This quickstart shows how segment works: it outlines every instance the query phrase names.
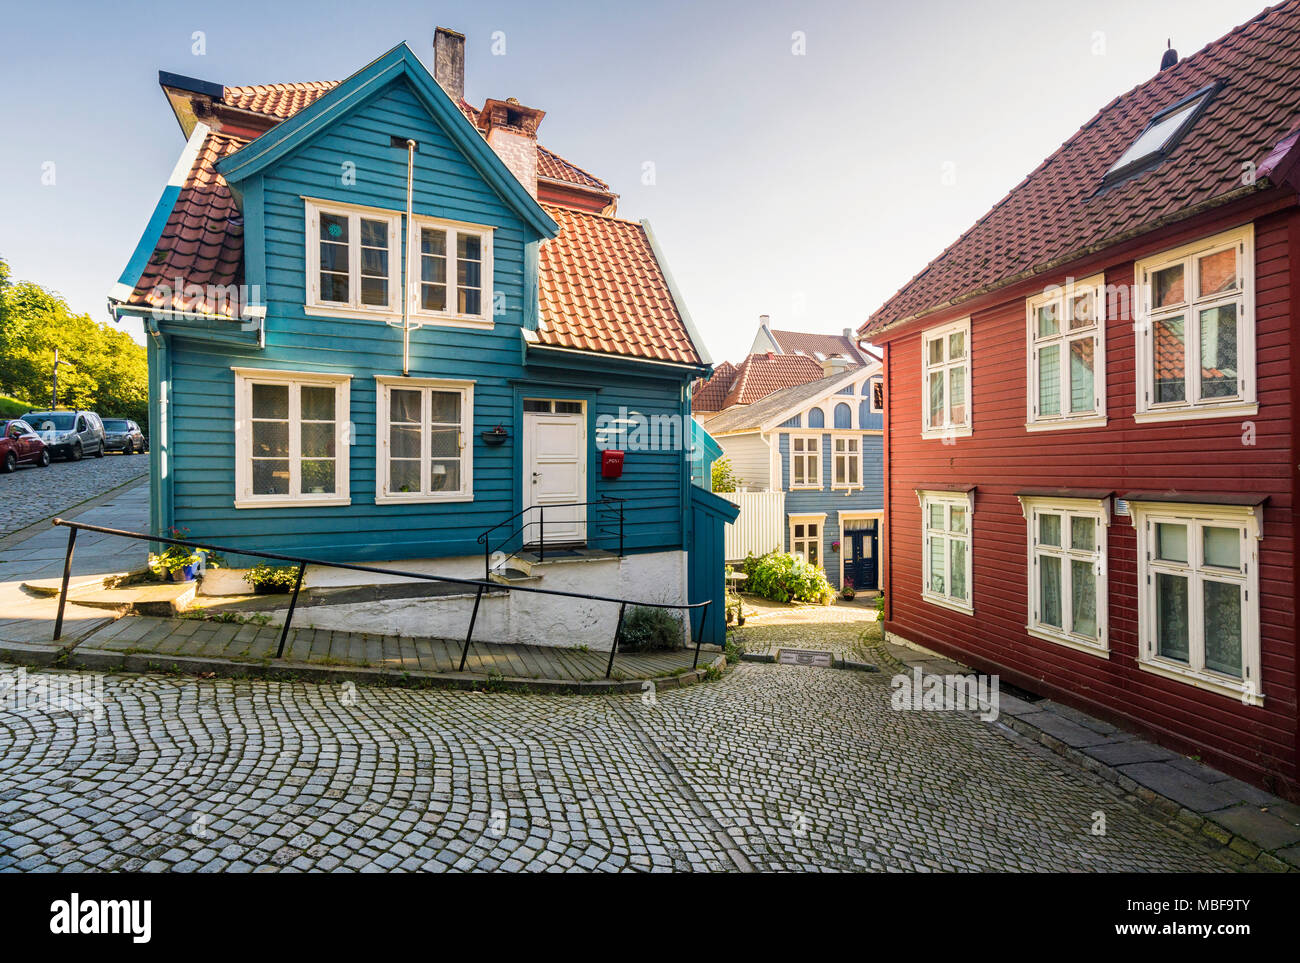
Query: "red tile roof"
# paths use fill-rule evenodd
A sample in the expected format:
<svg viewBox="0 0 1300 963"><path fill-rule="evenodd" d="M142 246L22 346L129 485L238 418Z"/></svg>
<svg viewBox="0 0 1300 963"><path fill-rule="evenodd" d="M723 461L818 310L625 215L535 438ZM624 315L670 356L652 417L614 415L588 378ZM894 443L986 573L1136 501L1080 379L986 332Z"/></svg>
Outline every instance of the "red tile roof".
<svg viewBox="0 0 1300 963"><path fill-rule="evenodd" d="M703 413L720 411L724 400L729 390L737 370L736 366L725 361L715 367L711 377L707 379L698 379L692 386L692 409L698 413Z"/></svg>
<svg viewBox="0 0 1300 963"><path fill-rule="evenodd" d="M781 389L804 384L826 376L820 363L807 355L751 354L738 367L729 389L722 402L721 409L751 404Z"/></svg>
<svg viewBox="0 0 1300 963"><path fill-rule="evenodd" d="M210 133L204 139L154 251L126 303L194 314L206 314L234 319L240 316L243 305L238 302L237 287L242 281L243 219L225 182L213 169L217 161L248 143L244 140ZM202 297L186 299L175 287L178 276L186 286L199 285L204 288ZM227 301L214 288L226 289L235 288Z"/></svg>
<svg viewBox="0 0 1300 963"><path fill-rule="evenodd" d="M697 365L701 361L642 225L608 216L548 205L543 207L560 227L559 235L541 243L539 258L539 341L545 345Z"/></svg>
<svg viewBox="0 0 1300 963"><path fill-rule="evenodd" d="M875 312L859 331L864 336L1053 268L1124 239L1191 215L1196 211L1272 185L1267 178L1282 161L1278 150L1300 121L1300 1L1287 0L1109 103L989 212ZM1220 79L1227 82L1165 161L1152 169L1099 193L1104 173L1126 151L1157 111ZM1261 175L1254 185L1242 185L1242 164L1255 161Z"/></svg>
<svg viewBox="0 0 1300 963"><path fill-rule="evenodd" d="M768 329L781 351L787 354L796 354L800 353L814 357L818 354L828 357L838 354L842 355L859 364L864 363L865 359L858 350L854 340L843 335L833 335Z"/></svg>
<svg viewBox="0 0 1300 963"><path fill-rule="evenodd" d="M609 192L609 185L539 144L538 149L538 176L580 185L605 192Z"/></svg>

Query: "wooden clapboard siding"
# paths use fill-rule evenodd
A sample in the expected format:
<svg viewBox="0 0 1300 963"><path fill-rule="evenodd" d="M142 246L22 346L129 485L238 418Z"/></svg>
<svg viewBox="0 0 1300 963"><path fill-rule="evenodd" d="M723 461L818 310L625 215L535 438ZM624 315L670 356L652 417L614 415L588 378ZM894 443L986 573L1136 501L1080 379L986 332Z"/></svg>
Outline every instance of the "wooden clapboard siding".
<svg viewBox="0 0 1300 963"><path fill-rule="evenodd" d="M170 523L235 546L328 558L354 560L477 554L477 535L521 508L521 404L524 397L573 397L588 402L588 498L616 495L629 498L623 541L628 551L682 548L689 468L682 451L628 453L623 479L603 481L594 445L596 417L625 407L649 414L688 415L682 386L696 373L650 364L568 356L561 362L525 361L520 331L536 313L536 232L487 183L403 80L398 78L243 185L247 218L249 283L264 284L268 309L264 349L173 336L170 481L173 502ZM376 319L310 317L305 311L304 196L396 211L405 210L407 151L390 146L391 136L416 139L414 213L493 226L493 288L506 298L493 330L428 327L413 331L410 341L411 376L474 380L474 500L464 504L376 505L376 377L401 375L401 330ZM350 505L235 509L234 366L350 374ZM510 429L511 442L488 448L477 435L499 424ZM590 538L593 545L616 545L617 531ZM348 164L355 165L355 183L343 183Z"/></svg>
<svg viewBox="0 0 1300 963"><path fill-rule="evenodd" d="M1297 674L1295 612L1296 326L1292 279L1300 242L1300 219L1291 196L1220 211L1131 242L995 295L983 297L961 311L949 309L884 336L888 376L887 630L986 670L1001 672L1008 681L1134 728L1176 749L1293 797L1297 796ZM1115 516L1109 526L1109 660L1026 635L1027 526L1015 493L1022 489L1059 486L1127 491L1241 492L1268 495L1259 553L1263 707L1245 707L1238 701L1138 669L1136 534L1128 517ZM1107 426L1101 428L1029 433L1025 430L1026 360L1024 297L1052 284L1104 270L1107 284L1131 285L1134 260L1252 220L1255 224L1257 417L1135 424L1134 334L1130 320L1109 317L1106 327ZM943 482L977 485L972 530L973 617L930 604L921 599L921 515L915 489ZM949 444L921 438L921 331L970 313L972 435ZM1255 445L1243 445L1244 420L1254 424Z"/></svg>

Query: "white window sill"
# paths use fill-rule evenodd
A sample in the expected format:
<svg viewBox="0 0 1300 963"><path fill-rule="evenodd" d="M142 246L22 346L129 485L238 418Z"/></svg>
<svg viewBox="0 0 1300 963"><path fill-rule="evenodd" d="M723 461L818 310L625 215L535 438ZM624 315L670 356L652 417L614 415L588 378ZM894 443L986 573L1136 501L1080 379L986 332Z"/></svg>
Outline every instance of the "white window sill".
<svg viewBox="0 0 1300 963"><path fill-rule="evenodd" d="M343 506L350 505L350 497L346 495L333 495L322 497L305 495L296 497L280 496L269 498L236 498L233 505L238 509L283 508L306 506L312 507L327 506Z"/></svg>
<svg viewBox="0 0 1300 963"><path fill-rule="evenodd" d="M849 484L834 484L831 489L833 491L843 491L851 494L852 492L865 490L863 486L859 484L847 485Z"/></svg>
<svg viewBox="0 0 1300 963"><path fill-rule="evenodd" d="M1029 636L1080 651L1105 659L1109 659L1109 652L1107 646L1103 643L1091 643L1075 637L1063 634L1057 634L1035 626L1027 626L1026 631Z"/></svg>
<svg viewBox="0 0 1300 963"><path fill-rule="evenodd" d="M472 328L476 329L491 330L495 325L494 319L469 316L449 315L432 315L414 311L411 315L412 325Z"/></svg>
<svg viewBox="0 0 1300 963"><path fill-rule="evenodd" d="M1101 415L1063 419L1042 419L1025 423L1025 430L1031 432L1079 429L1105 427L1108 421L1107 416Z"/></svg>
<svg viewBox="0 0 1300 963"><path fill-rule="evenodd" d="M1231 404L1187 406L1178 408L1141 410L1134 413L1134 420L1138 423L1164 422L1223 418L1250 417L1258 414L1258 404L1254 402L1235 402Z"/></svg>
<svg viewBox="0 0 1300 963"><path fill-rule="evenodd" d="M972 429L968 425L963 427L941 428L937 429L933 428L926 429L922 429L921 436L924 439L933 439L940 440L950 438L959 438L970 437L972 434Z"/></svg>
<svg viewBox="0 0 1300 963"><path fill-rule="evenodd" d="M821 485L815 485L791 484L789 491L820 491L824 490Z"/></svg>
<svg viewBox="0 0 1300 963"><path fill-rule="evenodd" d="M1162 677L1168 678L1241 701L1246 705L1262 706L1264 701L1263 692L1252 692L1248 694L1245 683L1218 676L1207 672L1200 672L1162 660L1143 660L1138 662L1140 669Z"/></svg>
<svg viewBox="0 0 1300 963"><path fill-rule="evenodd" d="M973 605L962 603L946 597L936 595L922 591L922 600L931 604L968 615L974 615Z"/></svg>
<svg viewBox="0 0 1300 963"><path fill-rule="evenodd" d="M360 320L374 319L387 321L394 319L400 320L401 316L400 310L395 311L387 308L350 306L346 305L304 304L304 313L309 316L315 316L341 318L350 318Z"/></svg>
<svg viewBox="0 0 1300 963"><path fill-rule="evenodd" d="M375 494L375 504L425 504L448 503L465 503L474 501L474 494L458 493L431 495L419 493L390 495L386 494Z"/></svg>

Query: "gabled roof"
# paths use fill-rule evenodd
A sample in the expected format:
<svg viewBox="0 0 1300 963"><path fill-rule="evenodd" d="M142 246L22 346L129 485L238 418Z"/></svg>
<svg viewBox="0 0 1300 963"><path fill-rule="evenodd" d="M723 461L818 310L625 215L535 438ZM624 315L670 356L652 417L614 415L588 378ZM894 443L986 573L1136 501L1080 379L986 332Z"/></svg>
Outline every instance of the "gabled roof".
<svg viewBox="0 0 1300 963"><path fill-rule="evenodd" d="M855 339L842 335L836 335L779 330L769 328L768 332L783 354L804 354L819 360L837 355L841 355L858 364L868 361L857 348Z"/></svg>
<svg viewBox="0 0 1300 963"><path fill-rule="evenodd" d="M875 312L858 333L865 336L1049 270L1126 239L1277 184L1295 172L1297 125L1300 121L1300 0L1287 0L1109 103L971 228ZM1106 172L1143 131L1154 114L1202 88L1223 82L1195 123L1162 163L1101 191ZM1242 183L1245 163L1257 164L1255 183Z"/></svg>
<svg viewBox="0 0 1300 963"><path fill-rule="evenodd" d="M718 412L722 409L724 400L738 368L729 362L725 361L715 367L711 377L698 379L692 386L692 407L695 412L700 413Z"/></svg>
<svg viewBox="0 0 1300 963"><path fill-rule="evenodd" d="M750 405L781 389L810 382L825 377L820 363L808 356L801 355L751 354L739 365L721 405L722 410L738 405Z"/></svg>
<svg viewBox="0 0 1300 963"><path fill-rule="evenodd" d="M537 340L544 345L688 364L702 364L686 316L677 302L644 225L600 214L547 205L546 210L560 227L559 234L541 245L539 256L539 285L540 307Z"/></svg>
<svg viewBox="0 0 1300 963"><path fill-rule="evenodd" d="M708 432L716 437L722 434L758 430L780 424L807 406L825 397L831 397L847 383L865 375L870 378L882 370L879 364L853 368L805 383L781 389L752 404L725 411L705 422ZM862 400L859 396L854 396L854 402Z"/></svg>

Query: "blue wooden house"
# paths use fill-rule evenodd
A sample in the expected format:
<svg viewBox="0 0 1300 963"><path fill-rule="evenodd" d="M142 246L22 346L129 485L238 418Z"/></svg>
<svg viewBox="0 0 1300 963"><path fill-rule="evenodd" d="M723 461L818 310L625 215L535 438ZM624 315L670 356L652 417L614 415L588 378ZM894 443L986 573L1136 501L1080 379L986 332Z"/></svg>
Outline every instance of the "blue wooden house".
<svg viewBox="0 0 1300 963"><path fill-rule="evenodd" d="M509 98L472 106L464 97L464 37L439 28L431 74L407 45L400 45L341 82L230 87L164 73L159 82L189 142L111 299L117 315L139 315L146 325L151 386L152 528L156 534L172 526L237 547L343 561L425 560L432 572L472 577L551 576L559 587L638 598L651 593L685 599L696 563L719 574L695 581L721 590L720 560L691 558L696 510L712 497L691 484L689 384L711 367L648 224L619 219L609 185L537 143L543 112ZM500 619L499 637L550 642L545 621L521 611ZM580 557L591 564L557 573L526 561L543 546L552 561ZM634 431L644 423L657 429L646 446ZM622 450L621 464L612 467L604 449ZM727 512L709 500L710 520Z"/></svg>
<svg viewBox="0 0 1300 963"><path fill-rule="evenodd" d="M732 406L704 422L740 478L740 491L730 496L741 508L732 533L729 561L773 550L790 551L823 566L831 583L839 589L848 578L858 590L874 590L880 587L880 564L883 530L883 440L885 391L881 364L873 359L861 366L826 360L824 377L774 391L753 403Z"/></svg>

